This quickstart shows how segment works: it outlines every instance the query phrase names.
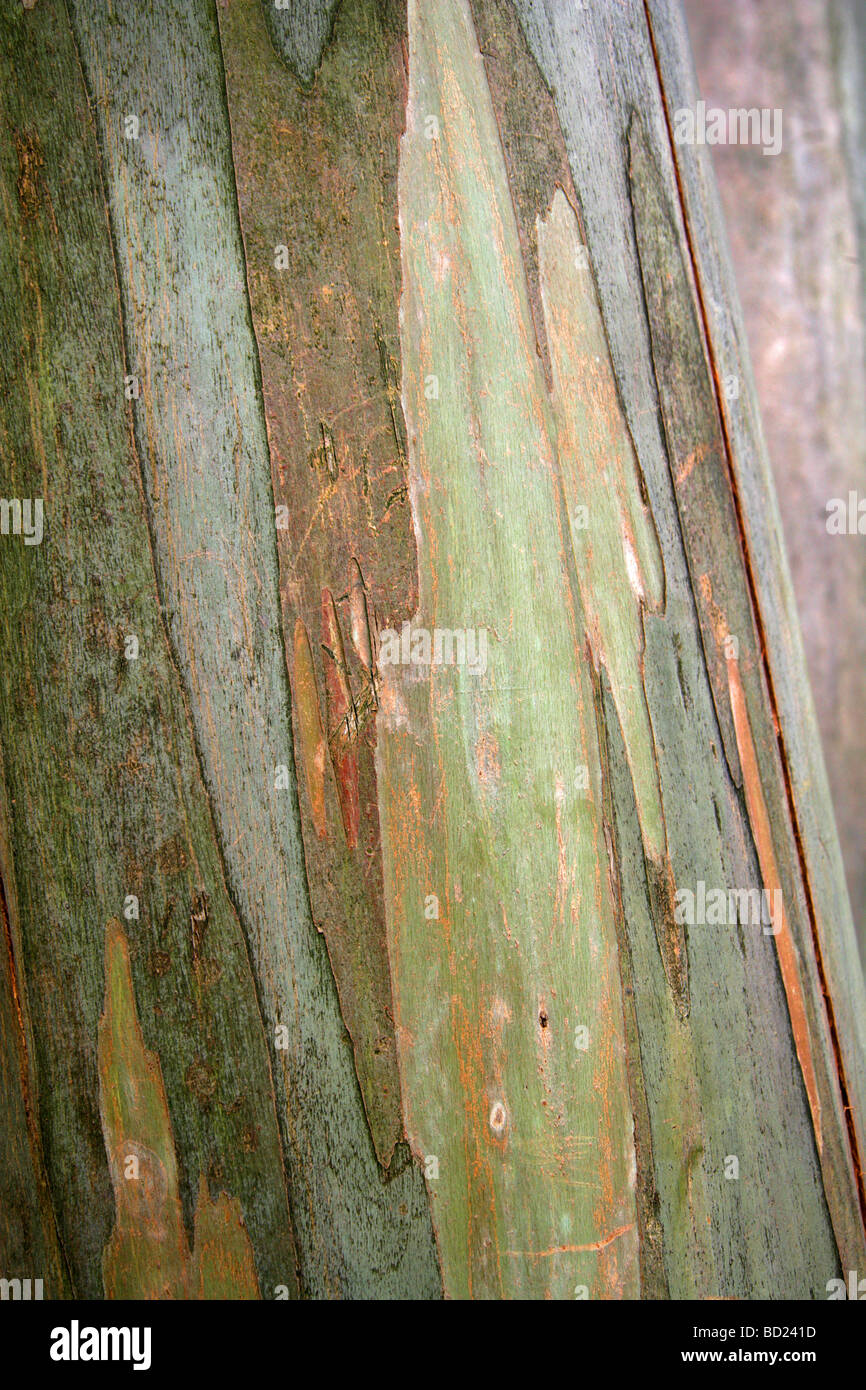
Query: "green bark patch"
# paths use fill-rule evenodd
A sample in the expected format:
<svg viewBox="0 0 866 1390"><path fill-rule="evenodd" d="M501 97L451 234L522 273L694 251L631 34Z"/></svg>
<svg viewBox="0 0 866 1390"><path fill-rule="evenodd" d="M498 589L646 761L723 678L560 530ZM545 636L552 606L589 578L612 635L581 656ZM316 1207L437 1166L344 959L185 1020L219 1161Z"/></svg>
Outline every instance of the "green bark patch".
<svg viewBox="0 0 866 1390"><path fill-rule="evenodd" d="M441 663L422 669L380 664L380 789L397 1030L408 1134L426 1169L447 1290L457 1296L635 1296L639 1287L634 1158L614 920L600 812L600 772L590 676L562 552L552 418L535 343L518 236L495 119L468 7L463 1L409 7L409 90L399 187L403 263L402 354L412 501L419 544L420 599L415 628L485 631L488 642L485 671ZM439 395L424 391L435 376Z"/></svg>
<svg viewBox="0 0 866 1390"><path fill-rule="evenodd" d="M658 945L678 1010L686 1015L689 1005L687 954L684 932L674 921L674 882L669 859L654 739L644 684L644 613L664 611L664 573L655 528L642 494L642 480L628 427L620 403L586 248L574 210L558 189L538 232L542 303L551 358L558 453L575 570L593 661L605 667L628 754L644 842Z"/></svg>

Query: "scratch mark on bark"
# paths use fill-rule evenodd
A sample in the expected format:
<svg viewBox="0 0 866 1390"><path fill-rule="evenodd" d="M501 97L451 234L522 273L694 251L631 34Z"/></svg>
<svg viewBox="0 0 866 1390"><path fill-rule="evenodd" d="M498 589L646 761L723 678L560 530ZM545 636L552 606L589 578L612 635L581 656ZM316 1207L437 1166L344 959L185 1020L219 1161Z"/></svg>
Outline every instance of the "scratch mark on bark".
<svg viewBox="0 0 866 1390"><path fill-rule="evenodd" d="M556 1246L540 1251L527 1251L507 1250L506 1255L513 1257L528 1258L531 1262L565 1253L588 1252L597 1252L606 1248L621 1237L634 1229L634 1223L629 1223L618 1228L605 1237L597 1241L586 1244L569 1244Z"/></svg>

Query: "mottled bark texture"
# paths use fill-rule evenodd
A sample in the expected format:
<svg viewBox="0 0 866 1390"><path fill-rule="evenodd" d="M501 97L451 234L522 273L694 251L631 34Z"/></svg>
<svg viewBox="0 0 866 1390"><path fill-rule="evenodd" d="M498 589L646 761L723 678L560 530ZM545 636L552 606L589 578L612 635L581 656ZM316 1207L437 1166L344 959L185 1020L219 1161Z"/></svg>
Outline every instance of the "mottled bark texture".
<svg viewBox="0 0 866 1390"><path fill-rule="evenodd" d="M0 535L0 874L2 878L0 1276L44 1279L50 1297L818 1297L840 1269L863 1268L864 993L772 488L706 153L672 143L672 110L695 98L682 18L667 5L506 0L89 3L3 0L0 24L0 485L10 534ZM13 499L43 500L42 544L15 533ZM732 918L687 909L712 894L739 904ZM742 383L735 407L720 387L730 373Z"/></svg>

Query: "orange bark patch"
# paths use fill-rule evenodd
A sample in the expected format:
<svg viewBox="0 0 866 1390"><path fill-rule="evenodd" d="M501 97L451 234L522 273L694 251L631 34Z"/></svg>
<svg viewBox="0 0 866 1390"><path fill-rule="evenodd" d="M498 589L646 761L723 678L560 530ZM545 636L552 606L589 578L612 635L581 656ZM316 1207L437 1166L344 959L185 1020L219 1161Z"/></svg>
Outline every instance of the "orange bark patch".
<svg viewBox="0 0 866 1390"><path fill-rule="evenodd" d="M314 826L319 837L325 839L327 828L326 823L324 778L327 752L322 726L311 650L306 629L302 621L298 618L294 633L294 692L299 724L301 757Z"/></svg>
<svg viewBox="0 0 866 1390"><path fill-rule="evenodd" d="M804 1004L797 950L788 923L781 892L781 885L772 842L771 827L761 784L756 752L737 660L729 655L727 665L730 697L747 805L765 888L774 907L771 915L778 957L796 1049L804 1079L819 1155L822 1151L822 1131L821 1110L812 1056L810 1033Z"/></svg>

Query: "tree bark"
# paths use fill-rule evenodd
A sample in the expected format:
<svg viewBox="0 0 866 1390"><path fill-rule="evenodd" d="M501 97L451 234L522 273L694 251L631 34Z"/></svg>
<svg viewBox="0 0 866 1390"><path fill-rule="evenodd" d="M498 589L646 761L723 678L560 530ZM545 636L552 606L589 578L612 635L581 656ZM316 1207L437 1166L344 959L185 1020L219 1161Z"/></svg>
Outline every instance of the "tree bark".
<svg viewBox="0 0 866 1390"><path fill-rule="evenodd" d="M119 6L5 0L2 21L2 416L0 484L5 499L44 499L43 543L0 537L3 954L0 1273L43 1278L50 1297L818 1297L839 1270L863 1267L864 990L770 477L706 152L673 143L673 110L696 99L681 15L653 2L575 6L524 0L326 0L278 9L257 0ZM708 902L761 903L771 915L714 920ZM438 660L435 635L467 642L468 661Z"/></svg>

